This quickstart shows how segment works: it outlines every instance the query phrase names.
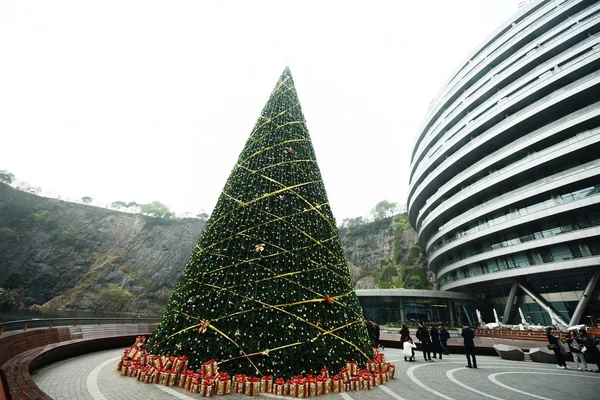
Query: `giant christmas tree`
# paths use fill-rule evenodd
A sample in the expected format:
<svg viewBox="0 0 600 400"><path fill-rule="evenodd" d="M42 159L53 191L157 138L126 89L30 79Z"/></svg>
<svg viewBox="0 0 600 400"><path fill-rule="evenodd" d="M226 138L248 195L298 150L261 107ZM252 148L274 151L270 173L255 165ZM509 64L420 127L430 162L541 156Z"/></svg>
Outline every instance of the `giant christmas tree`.
<svg viewBox="0 0 600 400"><path fill-rule="evenodd" d="M290 71L286 68L266 104L221 194L217 204L186 266L183 274L166 307L162 320L148 342L150 353L189 357L191 368L198 368L203 361L215 359L221 371L251 375L272 375L286 377L304 373L319 373L323 367L338 372L348 359L363 364L373 356L360 305L354 292L343 250Z"/></svg>

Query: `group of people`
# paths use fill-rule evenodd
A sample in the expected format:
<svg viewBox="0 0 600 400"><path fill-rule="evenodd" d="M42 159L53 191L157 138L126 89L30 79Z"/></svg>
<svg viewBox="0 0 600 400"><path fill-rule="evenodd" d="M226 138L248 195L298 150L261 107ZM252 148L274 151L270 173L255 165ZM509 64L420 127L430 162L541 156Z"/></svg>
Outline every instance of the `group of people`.
<svg viewBox="0 0 600 400"><path fill-rule="evenodd" d="M585 370L590 371L587 364L586 356L596 363L598 368L595 372L600 373L600 352L597 347L599 341L588 333L586 329L582 328L578 331L574 330L568 332L564 341L561 337L560 333L555 335L551 326L546 329L546 334L548 341L548 348L554 351L557 362L557 367L561 369L568 369L566 362L566 358L567 352L571 352L574 361L578 370Z"/></svg>
<svg viewBox="0 0 600 400"><path fill-rule="evenodd" d="M443 359L443 355L449 355L448 341L450 335L446 327L442 325L438 328L434 323L428 328L424 321L420 321L416 332L416 336L422 346L424 360L428 362L434 362L431 353L433 353L433 358ZM461 333L464 343L465 352L467 360L467 368L477 368L474 340L475 332L471 329L467 323L463 323L463 327ZM405 324L400 331L401 336L400 340L403 348L404 356L404 361L415 361L415 353L414 349L417 347L410 335L410 331Z"/></svg>
<svg viewBox="0 0 600 400"><path fill-rule="evenodd" d="M553 350L557 361L557 367L561 369L567 369L566 358L567 352L571 353L577 369L590 371L587 364L586 356L597 364L598 369L594 372L600 373L600 351L597 346L600 341L590 334L583 327L579 331L573 330L568 332L563 341L560 334L554 335L552 327L547 327L546 332L549 349ZM435 324L426 325L425 321L420 321L416 333L416 339L421 343L424 360L428 362L434 362L432 357L442 359L443 355L449 355L448 340L451 336L445 326L441 325L439 327ZM474 339L476 332L465 322L460 333L463 338L465 352L467 360L466 368L477 368ZM400 339L405 361L415 361L415 351L416 345L410 335L408 326L403 324L400 333ZM371 320L367 320L367 329L374 348L380 348L380 326Z"/></svg>
<svg viewBox="0 0 600 400"><path fill-rule="evenodd" d="M449 333L443 325L439 327L433 324L428 329L424 321L420 321L416 334L416 338L422 343L423 354L425 361L433 362L431 354L433 351L433 358L437 358L438 353L441 360L443 355L448 355L449 353L447 342L450 337ZM415 361L414 350L417 347L410 335L410 331L406 325L403 325L400 331L401 336L400 340L404 350L404 355L405 361Z"/></svg>

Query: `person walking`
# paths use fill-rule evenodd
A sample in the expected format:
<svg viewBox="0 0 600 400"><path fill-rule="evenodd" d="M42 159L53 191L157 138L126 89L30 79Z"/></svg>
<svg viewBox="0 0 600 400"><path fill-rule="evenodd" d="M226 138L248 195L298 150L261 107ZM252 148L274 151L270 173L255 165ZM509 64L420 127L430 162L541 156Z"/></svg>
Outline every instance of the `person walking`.
<svg viewBox="0 0 600 400"><path fill-rule="evenodd" d="M598 368L595 372L600 373L600 352L597 347L598 342L599 341L589 334L585 328L580 329L581 336L584 346L583 352L585 353L585 357L590 357L590 361L596 363Z"/></svg>
<svg viewBox="0 0 600 400"><path fill-rule="evenodd" d="M442 349L440 340L440 336L438 328L434 325L432 325L430 329L430 335L432 343L432 346L433 358L437 358L437 354L439 354L439 359L442 360Z"/></svg>
<svg viewBox="0 0 600 400"><path fill-rule="evenodd" d="M463 322L462 326L463 326L461 334L463 338L464 342L465 353L467 360L467 368L473 368L477 369L477 365L475 353L475 346L474 342L475 332L469 326L467 322Z"/></svg>
<svg viewBox="0 0 600 400"><path fill-rule="evenodd" d="M589 371L590 369L588 368L586 359L582 350L584 348L583 344L583 340L581 339L576 331L570 331L566 340L566 342L568 345L574 361L578 370L582 370L580 363L582 364L584 370Z"/></svg>
<svg viewBox="0 0 600 400"><path fill-rule="evenodd" d="M450 337L450 335L448 331L445 327L446 326L442 325L439 330L440 342L444 355L449 355L449 349L447 344L448 340Z"/></svg>
<svg viewBox="0 0 600 400"><path fill-rule="evenodd" d="M546 327L546 334L549 344L546 346L553 351L556 357L557 363L557 368L564 369L568 368L566 364L565 358L566 352L560 339L552 333L553 329L552 327Z"/></svg>
<svg viewBox="0 0 600 400"><path fill-rule="evenodd" d="M431 339L427 328L424 321L420 321L418 327L416 334L418 340L421 342L423 354L425 361L433 362L431 355Z"/></svg>

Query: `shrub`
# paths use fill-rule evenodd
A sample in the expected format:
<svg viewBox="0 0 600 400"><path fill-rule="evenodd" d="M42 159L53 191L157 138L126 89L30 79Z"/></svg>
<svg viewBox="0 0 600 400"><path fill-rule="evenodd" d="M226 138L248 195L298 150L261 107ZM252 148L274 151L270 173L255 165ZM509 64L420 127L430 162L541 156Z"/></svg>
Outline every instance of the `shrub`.
<svg viewBox="0 0 600 400"><path fill-rule="evenodd" d="M129 302L132 296L131 292L122 288L118 285L114 284L110 284L108 287L101 289L98 296L100 300L111 305L113 309L120 310L124 308Z"/></svg>

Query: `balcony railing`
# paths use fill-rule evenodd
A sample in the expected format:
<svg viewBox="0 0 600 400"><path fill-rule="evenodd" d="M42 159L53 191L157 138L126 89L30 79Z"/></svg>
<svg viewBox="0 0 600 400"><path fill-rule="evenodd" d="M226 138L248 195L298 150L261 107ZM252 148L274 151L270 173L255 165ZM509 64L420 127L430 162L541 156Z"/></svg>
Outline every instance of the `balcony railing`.
<svg viewBox="0 0 600 400"><path fill-rule="evenodd" d="M476 265L465 266L459 269L450 271L438 279L440 287L450 283L478 276L491 274L504 271L551 263L598 256L587 250L580 250L578 255L571 252L556 254L550 253L540 257L529 257L516 261L509 262L503 258L493 259L496 263L495 267Z"/></svg>

